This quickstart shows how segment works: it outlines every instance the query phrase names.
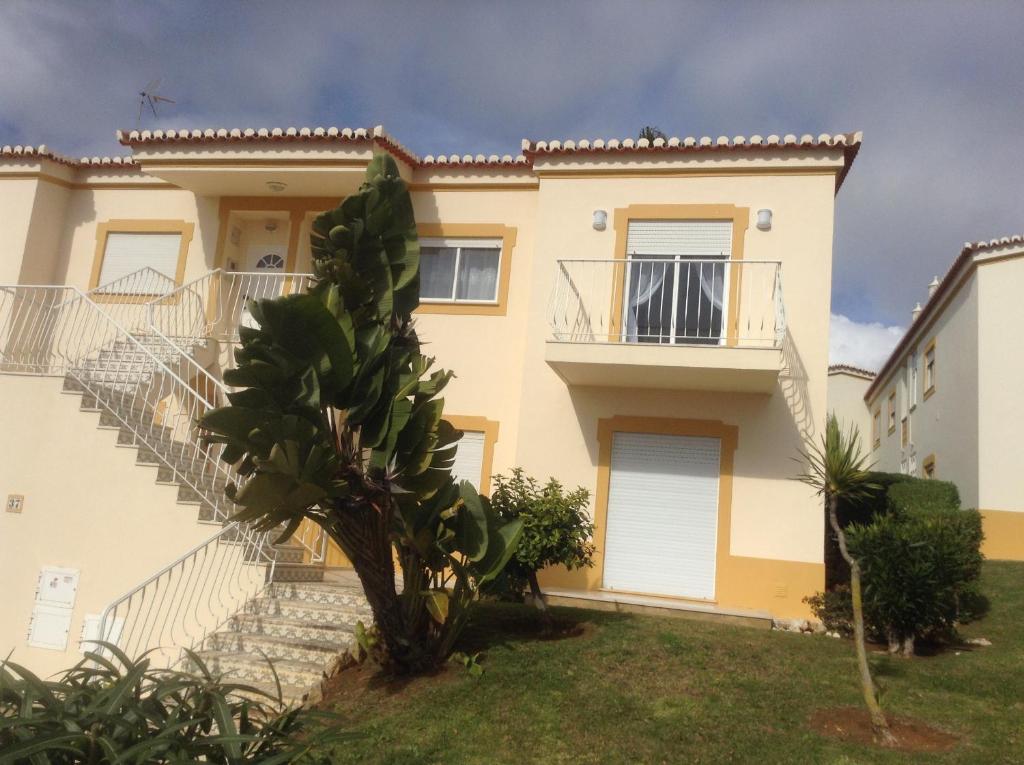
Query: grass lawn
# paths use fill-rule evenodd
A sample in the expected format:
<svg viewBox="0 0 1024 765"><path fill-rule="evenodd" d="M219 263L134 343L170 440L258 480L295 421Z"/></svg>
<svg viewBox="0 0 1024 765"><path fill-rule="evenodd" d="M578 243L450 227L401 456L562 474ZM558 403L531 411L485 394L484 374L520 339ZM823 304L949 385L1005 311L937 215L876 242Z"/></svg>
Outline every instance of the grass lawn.
<svg viewBox="0 0 1024 765"><path fill-rule="evenodd" d="M919 718L962 739L952 752L912 755L834 741L808 729L807 720L815 710L860 704L852 645L848 641L674 619L557 608L557 617L589 623L582 636L547 641L535 639L523 625L535 617L526 607L483 604L463 641L472 650L483 650L484 675L476 680L460 669L403 684L368 682L337 700L335 707L344 728L358 734L351 742L331 753L334 763L666 763L717 762L798 763L1024 763L1024 564L986 563L984 585L993 605L988 618L963 630L966 637L984 636L993 646L904 661L877 654L871 658L888 712Z"/></svg>

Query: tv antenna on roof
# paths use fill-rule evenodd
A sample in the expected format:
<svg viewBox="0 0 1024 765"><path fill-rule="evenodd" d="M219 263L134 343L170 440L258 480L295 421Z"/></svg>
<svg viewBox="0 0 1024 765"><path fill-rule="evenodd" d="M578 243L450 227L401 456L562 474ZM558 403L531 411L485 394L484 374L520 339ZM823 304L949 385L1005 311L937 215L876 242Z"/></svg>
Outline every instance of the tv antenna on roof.
<svg viewBox="0 0 1024 765"><path fill-rule="evenodd" d="M158 78L147 84L143 90L139 92L140 99L137 120L137 124L140 124L144 108L148 104L152 112L154 117L157 117L157 104L162 102L172 104L177 103L173 100L160 95L156 92L162 80Z"/></svg>

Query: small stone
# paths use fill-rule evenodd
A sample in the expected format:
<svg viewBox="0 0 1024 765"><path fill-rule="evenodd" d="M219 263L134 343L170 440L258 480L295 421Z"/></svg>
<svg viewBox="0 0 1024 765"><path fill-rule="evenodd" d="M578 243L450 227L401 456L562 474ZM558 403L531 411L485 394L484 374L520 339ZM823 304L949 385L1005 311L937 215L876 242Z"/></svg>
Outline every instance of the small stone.
<svg viewBox="0 0 1024 765"><path fill-rule="evenodd" d="M826 628L823 623L816 621L811 622L811 627L812 631L816 634L823 634L826 632Z"/></svg>
<svg viewBox="0 0 1024 765"><path fill-rule="evenodd" d="M826 631L826 636L831 637L829 638L837 639L841 638L841 634L835 631L828 631L827 633Z"/></svg>
<svg viewBox="0 0 1024 765"><path fill-rule="evenodd" d="M991 641L985 638L981 637L979 638L971 638L966 640L965 643L968 645L987 647L992 645Z"/></svg>

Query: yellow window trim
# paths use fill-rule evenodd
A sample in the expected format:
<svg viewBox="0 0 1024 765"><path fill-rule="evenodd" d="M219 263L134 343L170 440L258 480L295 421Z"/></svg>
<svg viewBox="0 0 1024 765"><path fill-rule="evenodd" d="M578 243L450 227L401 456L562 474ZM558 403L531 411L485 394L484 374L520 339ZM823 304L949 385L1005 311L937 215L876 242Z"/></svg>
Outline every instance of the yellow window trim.
<svg viewBox="0 0 1024 765"><path fill-rule="evenodd" d="M923 400L929 399L935 392L935 358L936 338L933 338L926 346L924 351L921 357L924 376L927 383L929 383L923 394ZM930 375L928 369L928 356L930 352L933 356L932 370Z"/></svg>
<svg viewBox="0 0 1024 765"><path fill-rule="evenodd" d="M489 316L506 316L513 253L517 236L517 228L500 224L474 223L419 223L417 227L418 237L423 238L486 238L501 239L501 260L498 278L498 298L496 302L421 303L414 313L421 314L443 314Z"/></svg>
<svg viewBox="0 0 1024 765"><path fill-rule="evenodd" d="M675 221L698 220L728 220L732 222L732 245L731 260L743 260L745 236L749 224L750 208L726 204L636 204L614 210L613 223L616 234L614 256L617 260L626 260L626 254L629 222L636 220L654 220ZM740 286L743 269L736 269L736 273L730 280L729 311L726 343L730 346L736 346L738 339L738 321ZM613 284L609 341L614 343L620 336L624 284L616 279Z"/></svg>
<svg viewBox="0 0 1024 765"><path fill-rule="evenodd" d="M720 439L721 448L720 453L719 492L717 531L715 591L717 599L723 590L732 589L735 583L731 577L734 567L730 567L731 506L734 453L738 444L738 427L715 420L707 420L622 416L598 419L598 469L594 519L595 567L599 575L599 587L603 588L604 567L604 554L606 539L612 445L613 436L616 432L664 435L712 437Z"/></svg>
<svg viewBox="0 0 1024 765"><path fill-rule="evenodd" d="M926 478L935 478L935 467L936 461L935 454L933 453L925 457L922 463L922 470Z"/></svg>
<svg viewBox="0 0 1024 765"><path fill-rule="evenodd" d="M482 461L482 472L478 489L480 493L489 496L491 479L493 472L493 459L494 447L498 439L499 429L499 422L481 416L463 415L446 415L442 418L446 420L455 428L462 431L484 432L484 447Z"/></svg>
<svg viewBox="0 0 1024 765"><path fill-rule="evenodd" d="M89 283L89 290L95 289L99 283L108 235L112 233L172 233L181 235L174 282L180 286L183 282L188 251L194 232L194 224L185 220L157 219L112 219L98 224L96 230L96 245ZM94 295L96 302L127 303L143 303L151 300L156 296L150 295Z"/></svg>

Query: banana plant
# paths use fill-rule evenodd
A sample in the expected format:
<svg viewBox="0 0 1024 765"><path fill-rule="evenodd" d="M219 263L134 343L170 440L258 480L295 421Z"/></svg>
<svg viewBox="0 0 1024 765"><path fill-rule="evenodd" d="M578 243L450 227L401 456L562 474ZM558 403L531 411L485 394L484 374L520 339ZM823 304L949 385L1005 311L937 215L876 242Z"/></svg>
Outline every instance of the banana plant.
<svg viewBox="0 0 1024 765"><path fill-rule="evenodd" d="M461 432L444 419L442 393L453 372L433 369L434 360L422 354L411 314L419 304L419 248L410 196L392 157L380 154L371 161L361 190L314 220L311 239L315 279L307 293L252 302L249 309L257 327L241 328L235 368L225 373L229 405L209 412L200 420L209 441L223 444L222 459L235 466L241 483L227 487L229 497L241 508L234 518L263 530L284 526L283 542L307 519L319 524L351 561L370 603L386 662L399 672L430 669L448 657L481 585L498 574L514 553L523 529L520 521L503 522L468 481L456 486L451 472ZM400 564L403 586L396 587L395 559Z"/></svg>

